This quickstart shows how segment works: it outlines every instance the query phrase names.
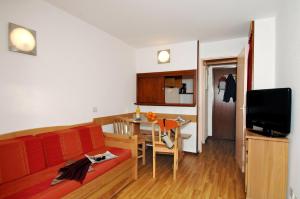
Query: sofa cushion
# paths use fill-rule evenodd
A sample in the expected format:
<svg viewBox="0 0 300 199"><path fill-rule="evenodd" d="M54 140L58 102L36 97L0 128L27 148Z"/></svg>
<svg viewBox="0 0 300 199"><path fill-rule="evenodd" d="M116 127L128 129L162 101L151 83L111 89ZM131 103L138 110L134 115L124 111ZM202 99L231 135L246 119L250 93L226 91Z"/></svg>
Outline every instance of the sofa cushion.
<svg viewBox="0 0 300 199"><path fill-rule="evenodd" d="M45 199L60 198L64 196L73 191L81 186L81 183L76 181L71 181L67 180L61 183L54 186L50 186L51 181L57 174L58 166L55 166L56 172L53 172L53 169L51 167L51 172L53 173L53 177L49 179L49 175L43 175L45 176L42 181L38 177L36 184L17 192L5 198L15 199L20 198L43 198ZM108 150L118 156L118 158L109 160L98 164L93 164L94 171L88 173L82 184L85 184L91 181L97 177L103 174L122 162L130 158L131 156L130 150L114 148L110 147L102 147L89 153L90 155L94 155L100 153L102 153ZM83 157L82 154L75 159L79 159ZM18 181L13 185L18 187ZM0 187L0 191L6 191L4 189ZM27 177L30 178L30 176Z"/></svg>
<svg viewBox="0 0 300 199"><path fill-rule="evenodd" d="M27 157L24 144L21 140L11 139L12 140L8 140L0 141L0 184L11 181L29 174L28 164Z"/></svg>
<svg viewBox="0 0 300 199"><path fill-rule="evenodd" d="M57 175L57 172L59 168L63 167L66 163L63 163L47 168L33 174L25 176L21 178L5 183L0 185L0 198L4 198L8 196L15 195L16 193L20 193L36 185L44 182L45 180L50 179Z"/></svg>
<svg viewBox="0 0 300 199"><path fill-rule="evenodd" d="M43 146L44 153L45 155L46 163L48 167L56 165L63 162L63 157L62 152L59 135L55 133L44 133L46 134L41 134L36 137L39 137L41 139Z"/></svg>
<svg viewBox="0 0 300 199"><path fill-rule="evenodd" d="M34 173L46 168L46 163L44 155L43 148L41 140L34 136L23 136L16 139L22 140L25 144L25 147L28 161L28 165L30 173L30 174Z"/></svg>
<svg viewBox="0 0 300 199"><path fill-rule="evenodd" d="M92 140L94 150L95 149L101 148L105 146L104 137L101 125L95 124L97 123L93 123L89 125L86 126L89 128Z"/></svg>
<svg viewBox="0 0 300 199"><path fill-rule="evenodd" d="M64 130L58 131L56 133L58 134L60 138L60 142L62 150L64 160L69 160L83 153L81 145L80 137L78 131L73 129L68 129Z"/></svg>
<svg viewBox="0 0 300 199"><path fill-rule="evenodd" d="M76 130L77 130L79 134L81 142L82 149L83 153L85 153L89 152L93 150L93 146L91 137L90 130L87 126L79 126L77 127L72 128Z"/></svg>

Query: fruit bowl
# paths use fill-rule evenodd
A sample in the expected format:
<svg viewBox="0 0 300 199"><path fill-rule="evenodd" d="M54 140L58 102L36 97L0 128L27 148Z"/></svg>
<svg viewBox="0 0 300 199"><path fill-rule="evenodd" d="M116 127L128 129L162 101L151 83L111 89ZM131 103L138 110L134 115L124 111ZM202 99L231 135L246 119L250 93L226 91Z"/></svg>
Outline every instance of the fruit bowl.
<svg viewBox="0 0 300 199"><path fill-rule="evenodd" d="M148 112L146 116L147 116L148 121L152 121L156 120L156 114L152 112Z"/></svg>

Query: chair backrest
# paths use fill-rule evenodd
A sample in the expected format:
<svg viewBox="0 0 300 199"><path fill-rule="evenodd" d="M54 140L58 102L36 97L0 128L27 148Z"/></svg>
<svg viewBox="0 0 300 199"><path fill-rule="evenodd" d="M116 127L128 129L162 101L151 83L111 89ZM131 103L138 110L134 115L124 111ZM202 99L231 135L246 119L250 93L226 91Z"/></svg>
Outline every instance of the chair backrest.
<svg viewBox="0 0 300 199"><path fill-rule="evenodd" d="M131 136L133 133L133 124L123 119L116 119L115 121L114 119L113 125L114 133L116 134L127 135Z"/></svg>
<svg viewBox="0 0 300 199"><path fill-rule="evenodd" d="M164 144L162 140L162 134L164 133L173 141L175 151L178 147L178 143L179 129L180 131L179 125L177 121L173 120L159 119L161 120L157 120L153 125L152 130L152 139L153 147L155 147L155 145L160 144L158 145Z"/></svg>

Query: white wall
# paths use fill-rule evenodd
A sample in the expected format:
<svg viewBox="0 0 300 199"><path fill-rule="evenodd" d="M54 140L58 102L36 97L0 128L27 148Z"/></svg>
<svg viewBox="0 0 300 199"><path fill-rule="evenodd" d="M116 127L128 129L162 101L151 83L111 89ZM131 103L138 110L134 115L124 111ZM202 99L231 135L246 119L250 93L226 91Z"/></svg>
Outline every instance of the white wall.
<svg viewBox="0 0 300 199"><path fill-rule="evenodd" d="M289 178L288 182L289 186L293 189L297 196L297 198L300 198L300 157L299 153L300 149L300 125L299 121L300 115L300 76L299 78L300 70L300 28L299 24L300 18L300 0L291 0L283 4L282 9L277 17L277 33L276 37L277 45L276 84L277 87L292 87L292 111L291 132L289 138Z"/></svg>
<svg viewBox="0 0 300 199"><path fill-rule="evenodd" d="M204 42L200 43L200 52L199 56L201 60L206 59L211 59L227 57L235 57L239 55L239 54L248 42L248 37L239 38L227 40L211 42ZM212 123L211 119L212 115L211 110L207 109L208 108L206 100L211 100L210 101L209 107L213 106L211 101L212 97L205 99L202 97L205 96L205 91L206 85L199 85L200 90L198 94L200 99L199 106L199 126L198 130L199 138L198 143L204 143L208 136L212 135L211 128ZM199 69L199 83L204 82L207 84L206 79L206 73L205 69L202 65Z"/></svg>
<svg viewBox="0 0 300 199"><path fill-rule="evenodd" d="M58 9L43 1L37 0L6 0L0 2L0 97L1 101L0 108L0 133L36 127L71 124L91 121L93 117L127 112L134 110L133 104L135 100L135 50L121 41L70 15ZM8 21L33 29L37 31L37 56L33 56L11 52L7 50L7 35ZM92 107L98 107L98 113L92 113Z"/></svg>
<svg viewBox="0 0 300 199"><path fill-rule="evenodd" d="M212 58L212 59L216 58L229 57L240 55L239 54L248 41L248 37L241 37L243 38L239 38L227 40L218 41L210 42L201 42L200 45L200 59L207 59Z"/></svg>
<svg viewBox="0 0 300 199"><path fill-rule="evenodd" d="M274 88L275 84L275 72L276 48L275 44L276 30L276 21L274 16L273 18L259 19L255 21L254 45L254 53L253 84L253 88L255 89Z"/></svg>
<svg viewBox="0 0 300 199"><path fill-rule="evenodd" d="M184 70L197 69L197 41L186 42L166 45L153 47L141 48L136 50L136 73L152 72L169 71ZM157 59L157 51L165 49L170 49L170 63L164 64L158 64Z"/></svg>
<svg viewBox="0 0 300 199"><path fill-rule="evenodd" d="M162 46L157 46L138 49L136 51L136 72L139 73L151 72L170 71L184 70L197 69L197 41L192 41L188 42L180 43L166 45ZM161 106L140 106L142 112L147 112L149 111L161 113L180 114L197 115L197 107L183 107ZM182 132L192 134L191 138L187 140L184 140L183 146L183 150L191 152L196 152L196 123L191 123L185 127L181 130ZM166 64L157 64L157 51L165 49L170 49L170 63Z"/></svg>

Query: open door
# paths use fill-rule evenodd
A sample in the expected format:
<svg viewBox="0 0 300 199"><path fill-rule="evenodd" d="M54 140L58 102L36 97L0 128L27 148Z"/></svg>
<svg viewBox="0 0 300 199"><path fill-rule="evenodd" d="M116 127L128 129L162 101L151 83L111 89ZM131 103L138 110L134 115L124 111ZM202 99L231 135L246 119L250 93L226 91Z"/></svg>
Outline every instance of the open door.
<svg viewBox="0 0 300 199"><path fill-rule="evenodd" d="M243 173L244 172L245 162L245 140L246 118L246 106L245 102L246 102L247 80L247 71L248 53L249 49L247 45L238 56L237 65L237 88L236 109L236 146L235 157L238 164Z"/></svg>

